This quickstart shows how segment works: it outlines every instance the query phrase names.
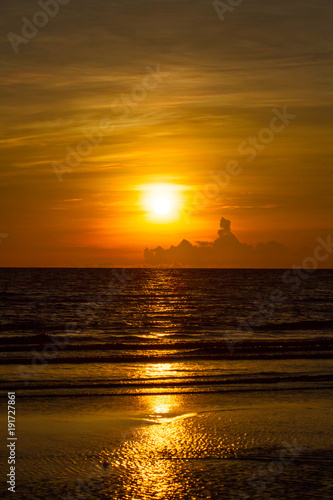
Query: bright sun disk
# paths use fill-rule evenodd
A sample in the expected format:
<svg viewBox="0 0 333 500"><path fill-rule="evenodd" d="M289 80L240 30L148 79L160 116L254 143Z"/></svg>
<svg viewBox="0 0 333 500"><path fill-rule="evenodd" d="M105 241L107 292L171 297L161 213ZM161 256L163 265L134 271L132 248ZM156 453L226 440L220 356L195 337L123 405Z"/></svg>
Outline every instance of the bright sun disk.
<svg viewBox="0 0 333 500"><path fill-rule="evenodd" d="M169 201L165 198L159 198L154 201L153 206L154 212L160 215L162 215L167 214L170 210L171 209L171 205Z"/></svg>

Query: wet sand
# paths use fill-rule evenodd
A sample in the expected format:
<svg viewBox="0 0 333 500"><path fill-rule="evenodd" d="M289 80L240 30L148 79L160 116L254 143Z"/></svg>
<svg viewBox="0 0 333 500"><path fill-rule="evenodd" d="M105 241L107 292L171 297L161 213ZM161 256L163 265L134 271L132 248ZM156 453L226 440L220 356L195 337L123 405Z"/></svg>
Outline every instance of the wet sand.
<svg viewBox="0 0 333 500"><path fill-rule="evenodd" d="M152 500L207 499L241 499L245 498L266 499L328 499L332 497L331 469L333 444L330 429L332 418L332 406L329 390L299 391L245 394L238 393L220 394L180 394L141 396L22 398L17 397L17 477L16 494L9 493L3 480L8 471L6 451L1 447L1 498L14 498L31 500L63 498L72 499ZM4 400L2 400L1 423L1 438L6 437L3 431L6 427Z"/></svg>

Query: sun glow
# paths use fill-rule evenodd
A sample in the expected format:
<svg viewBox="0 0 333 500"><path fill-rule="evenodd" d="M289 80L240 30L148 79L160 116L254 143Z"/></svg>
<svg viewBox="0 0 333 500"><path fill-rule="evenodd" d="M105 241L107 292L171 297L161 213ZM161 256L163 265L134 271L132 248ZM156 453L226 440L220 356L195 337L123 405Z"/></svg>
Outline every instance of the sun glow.
<svg viewBox="0 0 333 500"><path fill-rule="evenodd" d="M141 203L149 219L153 221L166 222L172 221L178 217L180 213L182 202L182 195L180 191L183 190L183 187L171 184L149 184L142 186L142 194Z"/></svg>

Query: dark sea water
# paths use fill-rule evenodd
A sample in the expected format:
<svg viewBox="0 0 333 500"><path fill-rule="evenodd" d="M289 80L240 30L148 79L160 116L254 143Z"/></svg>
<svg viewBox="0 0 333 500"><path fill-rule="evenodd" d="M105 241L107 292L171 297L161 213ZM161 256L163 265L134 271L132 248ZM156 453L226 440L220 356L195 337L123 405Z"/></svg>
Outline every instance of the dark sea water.
<svg viewBox="0 0 333 500"><path fill-rule="evenodd" d="M330 386L332 370L333 318L333 271L302 272L298 275L283 270L117 269L2 269L0 282L1 316L0 335L1 351L1 390L20 389L21 395L36 394L140 394L186 392L277 390Z"/></svg>

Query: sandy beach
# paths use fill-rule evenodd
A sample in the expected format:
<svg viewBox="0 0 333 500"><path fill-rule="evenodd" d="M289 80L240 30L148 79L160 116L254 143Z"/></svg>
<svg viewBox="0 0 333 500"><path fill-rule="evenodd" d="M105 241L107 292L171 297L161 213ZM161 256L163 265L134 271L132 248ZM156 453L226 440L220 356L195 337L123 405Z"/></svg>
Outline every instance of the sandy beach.
<svg viewBox="0 0 333 500"><path fill-rule="evenodd" d="M333 443L329 435L332 407L327 390L317 391L252 393L245 398L241 393L146 396L123 396L64 398L34 397L17 399L17 475L16 498L27 500L63 498L68 499L141 499L241 499L245 498L290 499L306 498L331 499L329 466L332 462ZM1 498L13 498L13 494L8 492L3 481L1 487ZM2 406L1 429L5 429L4 410ZM1 460L3 470L8 467L4 455ZM1 478L7 473L2 470Z"/></svg>

